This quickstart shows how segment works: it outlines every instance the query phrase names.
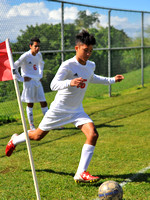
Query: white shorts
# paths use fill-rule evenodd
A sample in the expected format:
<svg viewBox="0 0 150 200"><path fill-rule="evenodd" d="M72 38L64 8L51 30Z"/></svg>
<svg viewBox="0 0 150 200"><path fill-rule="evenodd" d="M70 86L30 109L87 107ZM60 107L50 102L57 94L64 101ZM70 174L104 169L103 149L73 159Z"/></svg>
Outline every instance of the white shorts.
<svg viewBox="0 0 150 200"><path fill-rule="evenodd" d="M84 124L91 122L93 122L89 116L84 112L76 113L67 113L57 112L51 111L50 108L44 116L40 124L39 123L39 128L44 131L48 131L64 125L67 124L72 123L77 127Z"/></svg>
<svg viewBox="0 0 150 200"><path fill-rule="evenodd" d="M21 101L24 102L29 103L42 102L46 101L44 93L43 87L40 81L34 80L32 78L32 80L24 82L23 83L23 89L21 97Z"/></svg>

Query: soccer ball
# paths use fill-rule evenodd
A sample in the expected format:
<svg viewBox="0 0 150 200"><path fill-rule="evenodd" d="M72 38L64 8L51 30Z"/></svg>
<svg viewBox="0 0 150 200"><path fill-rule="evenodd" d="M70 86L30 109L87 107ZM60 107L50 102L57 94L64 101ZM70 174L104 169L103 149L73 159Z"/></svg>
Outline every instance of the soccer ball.
<svg viewBox="0 0 150 200"><path fill-rule="evenodd" d="M122 200L123 196L123 192L122 188L117 182L113 181L109 180L111 181L107 181L100 185L98 192L99 199L102 200Z"/></svg>

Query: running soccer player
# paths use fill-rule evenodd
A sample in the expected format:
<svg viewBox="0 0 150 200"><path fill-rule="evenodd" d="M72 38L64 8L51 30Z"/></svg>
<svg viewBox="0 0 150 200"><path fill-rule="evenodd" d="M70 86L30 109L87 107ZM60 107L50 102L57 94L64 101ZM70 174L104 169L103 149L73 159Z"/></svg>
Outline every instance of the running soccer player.
<svg viewBox="0 0 150 200"><path fill-rule="evenodd" d="M14 66L16 70L16 76L18 80L19 81L23 82L23 90L21 98L21 101L27 103L26 112L27 112L27 116L30 126L30 130L35 130L35 128L33 118L33 107L35 102L40 102L41 108L44 116L48 109L47 104L44 93L43 87L40 80L43 76L44 60L43 62L42 54L39 52L40 48L40 39L35 37L30 40L30 50L21 55L19 59L14 63ZM21 67L21 76L19 73L17 68Z"/></svg>
<svg viewBox="0 0 150 200"><path fill-rule="evenodd" d="M30 140L41 140L50 130L55 128L69 123L73 123L77 127L85 134L86 138L85 144L84 144L82 149L81 156L78 168L74 178L75 182L94 182L99 180L99 177L91 175L87 170L94 152L95 147L98 137L98 133L93 122L89 116L85 113L83 108L82 103L88 84L88 83L105 84L111 84L122 81L125 78L121 75L116 75L115 77L111 78L104 77L94 74L95 67L95 63L88 60L91 55L93 48L96 42L95 37L87 32L84 30L76 36L76 46L75 44L76 55L72 58L62 63L55 76L51 83L51 90L58 91L53 102L51 104L50 108L45 115L39 126L36 130L30 131L28 132ZM19 135L14 134L8 143L6 147L6 155L10 156L17 145L22 142L25 142L25 134L23 133Z"/></svg>

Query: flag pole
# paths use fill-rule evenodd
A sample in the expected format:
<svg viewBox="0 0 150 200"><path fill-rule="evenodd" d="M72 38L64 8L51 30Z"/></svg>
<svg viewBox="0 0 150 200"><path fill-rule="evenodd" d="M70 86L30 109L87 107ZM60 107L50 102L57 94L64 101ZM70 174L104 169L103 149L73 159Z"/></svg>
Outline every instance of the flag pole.
<svg viewBox="0 0 150 200"><path fill-rule="evenodd" d="M16 78L13 77L14 81L15 88L18 102L19 106L19 108L21 116L23 127L26 138L26 141L28 153L31 167L34 183L35 188L36 192L37 200L41 200L39 191L37 179L35 171L34 163L32 155L31 146L30 147L30 142L27 129L24 113L23 108L21 101L19 88L18 83L16 79ZM6 39L6 46L9 60L12 72L13 72L14 66L14 64L12 54L10 48L9 39Z"/></svg>

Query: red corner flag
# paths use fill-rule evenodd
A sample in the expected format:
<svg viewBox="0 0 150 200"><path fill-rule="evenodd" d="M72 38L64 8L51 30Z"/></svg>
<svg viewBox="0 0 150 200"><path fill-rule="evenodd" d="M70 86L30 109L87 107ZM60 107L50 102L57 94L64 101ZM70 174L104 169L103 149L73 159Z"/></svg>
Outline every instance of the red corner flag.
<svg viewBox="0 0 150 200"><path fill-rule="evenodd" d="M8 57L6 45L6 44L5 40L4 42L0 43L0 81L4 81L13 80L11 69L10 63Z"/></svg>

